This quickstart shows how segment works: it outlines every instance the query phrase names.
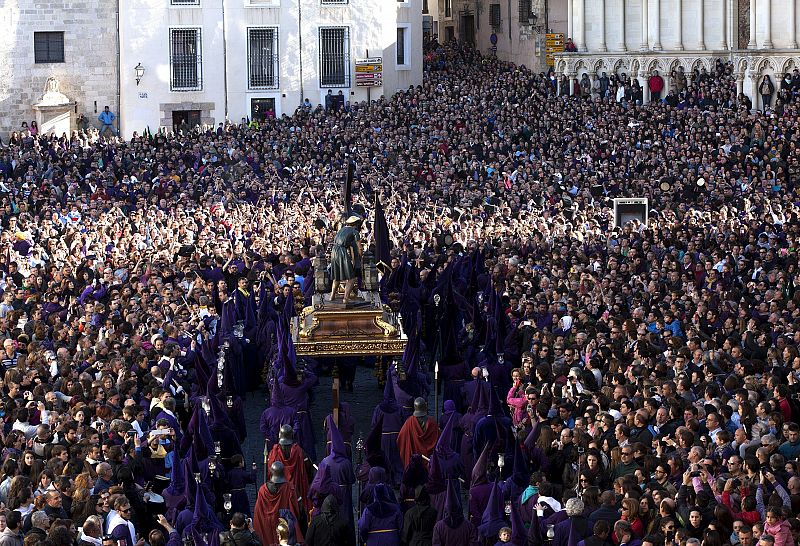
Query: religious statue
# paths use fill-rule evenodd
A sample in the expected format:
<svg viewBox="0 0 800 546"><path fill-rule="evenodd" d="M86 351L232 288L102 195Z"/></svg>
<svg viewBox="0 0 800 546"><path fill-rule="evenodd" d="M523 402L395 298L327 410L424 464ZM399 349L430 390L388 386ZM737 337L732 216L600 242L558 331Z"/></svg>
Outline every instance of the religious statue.
<svg viewBox="0 0 800 546"><path fill-rule="evenodd" d="M362 253L359 237L359 232L363 219L357 215L351 215L345 220L345 225L341 227L334 238L331 253L330 266L332 285L330 300L333 302L341 282L346 281L344 299L345 305L349 300L358 275L357 270Z"/></svg>

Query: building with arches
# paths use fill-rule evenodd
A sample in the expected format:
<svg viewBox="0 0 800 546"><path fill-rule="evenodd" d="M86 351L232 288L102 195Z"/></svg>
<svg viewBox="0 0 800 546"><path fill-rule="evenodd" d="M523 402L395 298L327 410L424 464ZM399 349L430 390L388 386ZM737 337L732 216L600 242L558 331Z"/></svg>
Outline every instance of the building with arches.
<svg viewBox="0 0 800 546"><path fill-rule="evenodd" d="M666 90L670 89L674 75L681 70L690 80L696 70L711 72L717 59L732 63L738 91L750 97L756 109L762 106L757 84L764 75L769 75L776 87L783 74L800 67L797 33L797 5L800 0L568 0L567 35L573 38L578 51L556 55L554 70L571 81L587 73L592 81L604 72L622 74L637 79L644 89L644 102L650 101L647 80L656 69L663 78Z"/></svg>

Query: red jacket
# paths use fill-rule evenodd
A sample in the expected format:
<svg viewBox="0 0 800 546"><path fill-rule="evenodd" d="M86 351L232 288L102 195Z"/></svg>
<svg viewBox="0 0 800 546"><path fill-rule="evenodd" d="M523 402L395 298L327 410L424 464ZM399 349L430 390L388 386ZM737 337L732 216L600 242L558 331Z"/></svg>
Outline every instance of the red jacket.
<svg viewBox="0 0 800 546"><path fill-rule="evenodd" d="M648 82L650 91L653 92L661 92L664 87L664 81L662 77L658 75L655 75L650 77Z"/></svg>

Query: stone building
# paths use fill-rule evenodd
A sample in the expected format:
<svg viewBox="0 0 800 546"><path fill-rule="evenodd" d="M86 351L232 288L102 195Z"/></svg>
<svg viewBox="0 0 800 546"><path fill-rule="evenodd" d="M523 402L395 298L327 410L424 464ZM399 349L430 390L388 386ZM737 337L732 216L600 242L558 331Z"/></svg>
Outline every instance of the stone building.
<svg viewBox="0 0 800 546"><path fill-rule="evenodd" d="M438 36L441 43L453 38L473 45L485 54L493 55L502 60L526 66L537 71L546 70L545 45L545 34L549 32L556 33L565 33L567 29L567 0L437 0L438 19L436 25L440 30Z"/></svg>
<svg viewBox="0 0 800 546"><path fill-rule="evenodd" d="M128 138L136 131L219 123L293 113L307 98L313 105L324 104L329 92L334 102L373 99L422 83L422 55L423 11L422 0L120 0L121 76L121 131Z"/></svg>
<svg viewBox="0 0 800 546"><path fill-rule="evenodd" d="M49 1L45 0L0 0L0 104L0 136L5 140L10 131L18 129L23 121L29 123L36 119L40 128L54 130L59 133L75 125L78 114L83 114L91 124L98 125L97 117L105 105L118 113L119 97L117 14L116 0ZM50 92L49 99L42 103L46 90Z"/></svg>
<svg viewBox="0 0 800 546"><path fill-rule="evenodd" d="M654 70L658 70L669 89L670 81L669 74L674 70L681 70L690 75L694 69L712 70L715 58L733 62L739 92L747 94L753 101L754 107L761 107L761 100L756 91L759 78L768 73L776 85L783 73L800 67L797 34L797 5L800 0L569 0L567 35L573 37L579 52L557 56L556 72L571 78L580 78L585 72L592 79L603 73L625 73L640 80L645 90L645 102L649 99L646 81Z"/></svg>

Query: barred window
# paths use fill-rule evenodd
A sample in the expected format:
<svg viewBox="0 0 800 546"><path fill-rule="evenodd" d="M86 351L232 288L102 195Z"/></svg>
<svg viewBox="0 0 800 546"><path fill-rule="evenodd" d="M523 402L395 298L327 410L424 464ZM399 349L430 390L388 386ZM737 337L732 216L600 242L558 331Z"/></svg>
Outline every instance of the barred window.
<svg viewBox="0 0 800 546"><path fill-rule="evenodd" d="M35 63L65 63L64 48L64 32L34 32L34 49Z"/></svg>
<svg viewBox="0 0 800 546"><path fill-rule="evenodd" d="M500 4L490 4L489 16L490 24L493 28L498 28L502 25L501 16L501 8Z"/></svg>
<svg viewBox="0 0 800 546"><path fill-rule="evenodd" d="M202 52L201 29L170 29L170 51L171 91L193 91L202 90Z"/></svg>
<svg viewBox="0 0 800 546"><path fill-rule="evenodd" d="M249 28L248 33L248 86L252 89L269 89L279 87L279 65L278 30L274 28Z"/></svg>
<svg viewBox="0 0 800 546"><path fill-rule="evenodd" d="M321 0L321 4L324 5L337 5L348 4L348 0Z"/></svg>
<svg viewBox="0 0 800 546"><path fill-rule="evenodd" d="M171 0L171 5L200 5L200 0Z"/></svg>
<svg viewBox="0 0 800 546"><path fill-rule="evenodd" d="M423 14L428 14L429 12L429 0L423 0L423 6L422 10Z"/></svg>
<svg viewBox="0 0 800 546"><path fill-rule="evenodd" d="M521 24L526 24L533 18L532 5L532 0L519 0L519 20Z"/></svg>
<svg viewBox="0 0 800 546"><path fill-rule="evenodd" d="M452 17L452 0L445 0L445 17Z"/></svg>
<svg viewBox="0 0 800 546"><path fill-rule="evenodd" d="M350 87L349 29L348 27L328 27L319 29L320 81L320 87Z"/></svg>

